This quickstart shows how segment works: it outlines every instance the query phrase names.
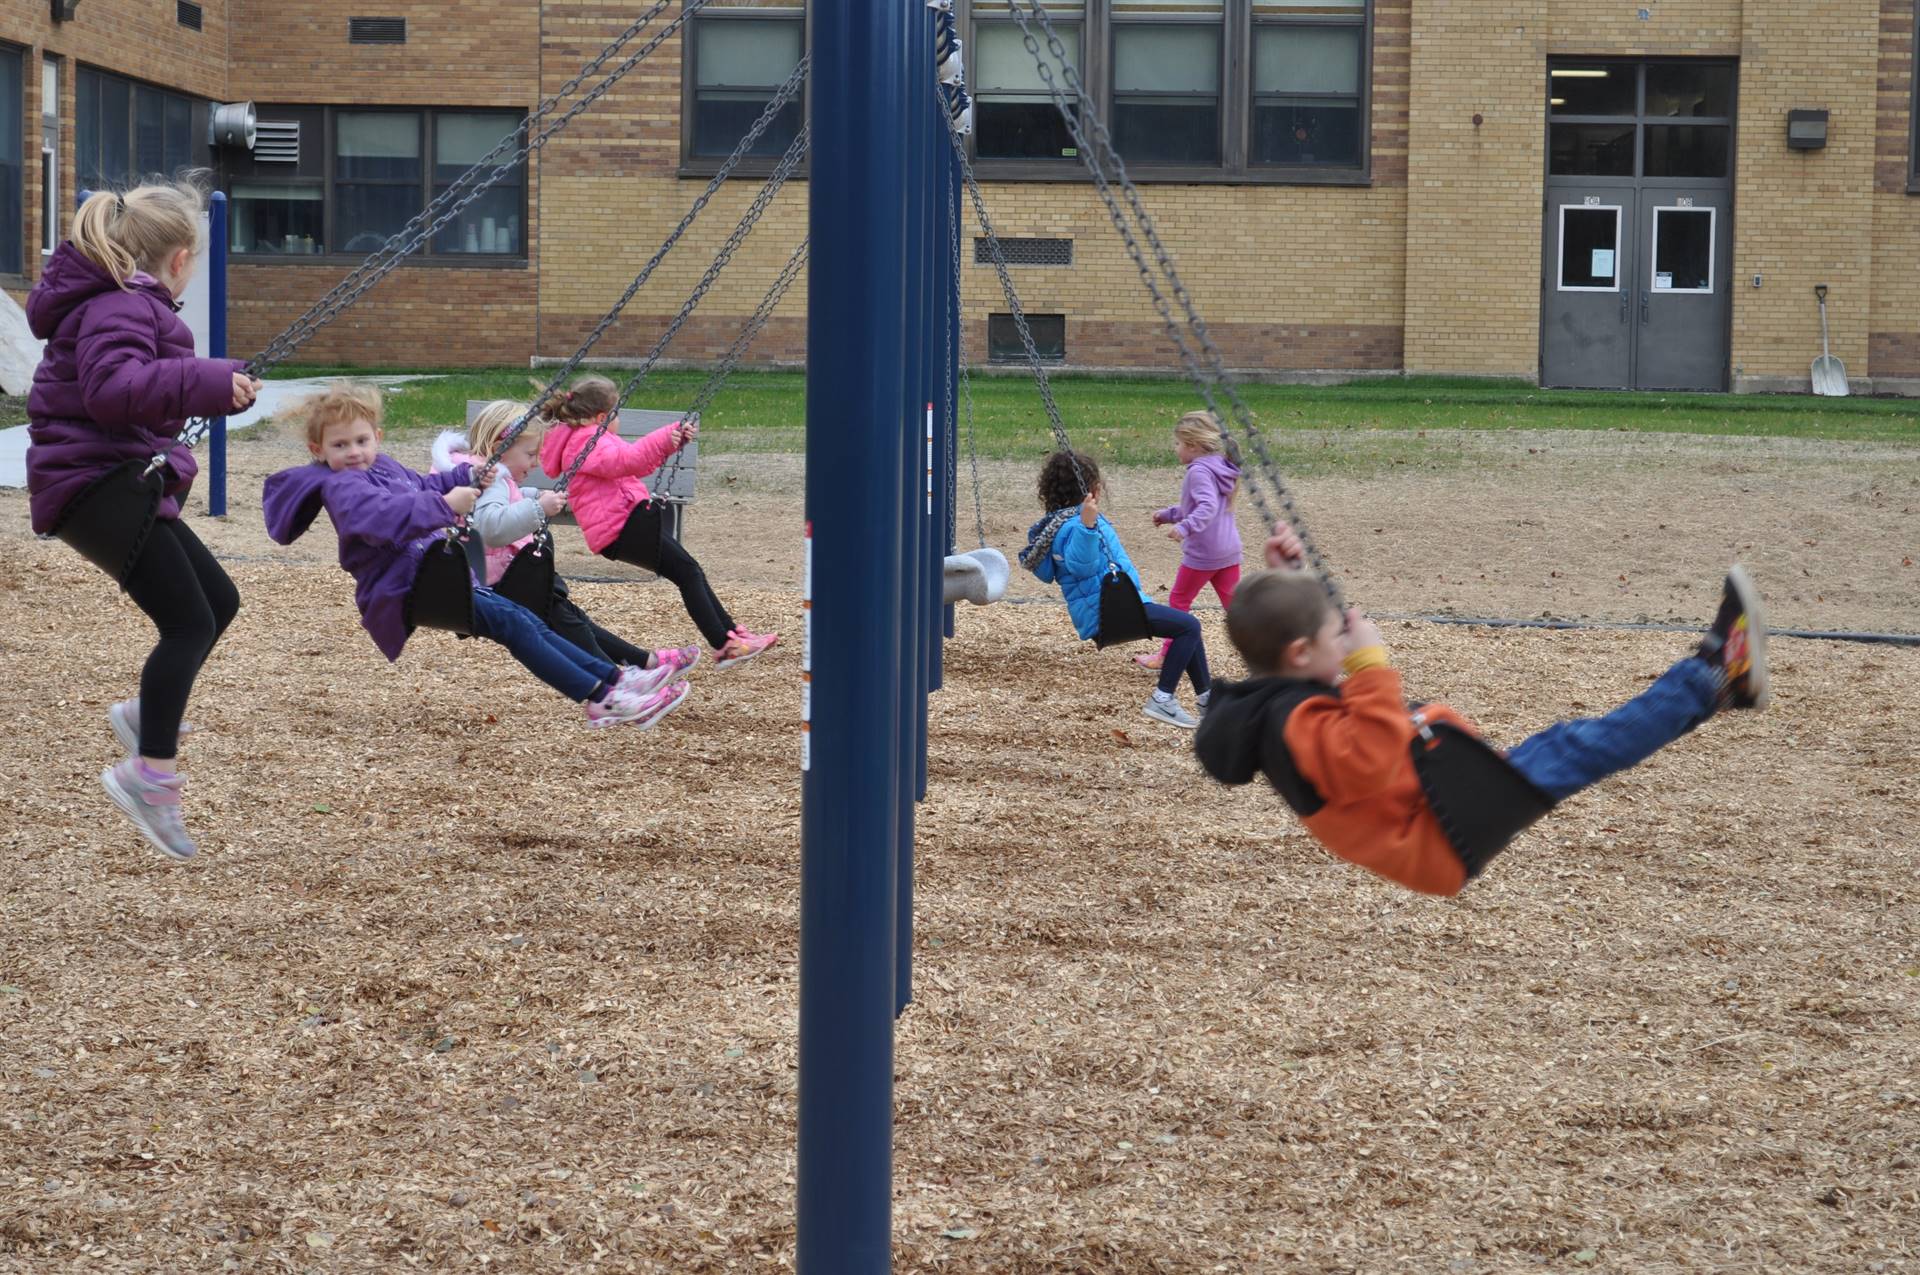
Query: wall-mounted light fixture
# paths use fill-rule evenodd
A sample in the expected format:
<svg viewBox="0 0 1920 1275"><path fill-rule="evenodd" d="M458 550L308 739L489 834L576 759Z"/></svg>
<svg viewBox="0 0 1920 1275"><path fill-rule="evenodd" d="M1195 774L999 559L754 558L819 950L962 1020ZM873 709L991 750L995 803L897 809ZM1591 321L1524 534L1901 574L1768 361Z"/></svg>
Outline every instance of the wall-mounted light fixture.
<svg viewBox="0 0 1920 1275"><path fill-rule="evenodd" d="M51 0L51 13L52 19L55 23L71 20L74 16L79 0Z"/></svg>
<svg viewBox="0 0 1920 1275"><path fill-rule="evenodd" d="M1788 112L1787 141L1788 149L1803 150L1823 149L1827 145L1829 113L1826 109L1793 109Z"/></svg>

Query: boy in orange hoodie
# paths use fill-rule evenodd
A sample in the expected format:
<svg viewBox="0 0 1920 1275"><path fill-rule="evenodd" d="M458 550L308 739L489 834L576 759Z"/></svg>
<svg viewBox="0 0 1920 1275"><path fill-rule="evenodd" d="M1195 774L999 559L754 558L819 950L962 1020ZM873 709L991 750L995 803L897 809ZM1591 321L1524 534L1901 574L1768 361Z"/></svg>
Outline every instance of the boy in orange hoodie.
<svg viewBox="0 0 1920 1275"><path fill-rule="evenodd" d="M1475 874L1485 858L1452 844L1415 773L1412 748L1415 736L1444 721L1472 733L1471 724L1444 704L1410 709L1377 627L1355 608L1343 617L1332 608L1321 582L1300 569L1304 558L1298 538L1284 527L1266 546L1270 570L1242 583L1228 615L1228 633L1253 676L1242 683L1218 683L1196 738L1196 750L1209 773L1226 784L1245 784L1262 771L1313 834L1332 853L1419 892L1452 896ZM1757 593L1744 570L1735 565L1726 577L1720 611L1695 653L1681 660L1639 695L1603 717L1560 721L1508 751L1506 761L1548 802L1555 802L1643 760L1724 708L1763 708L1769 697L1765 628Z"/></svg>

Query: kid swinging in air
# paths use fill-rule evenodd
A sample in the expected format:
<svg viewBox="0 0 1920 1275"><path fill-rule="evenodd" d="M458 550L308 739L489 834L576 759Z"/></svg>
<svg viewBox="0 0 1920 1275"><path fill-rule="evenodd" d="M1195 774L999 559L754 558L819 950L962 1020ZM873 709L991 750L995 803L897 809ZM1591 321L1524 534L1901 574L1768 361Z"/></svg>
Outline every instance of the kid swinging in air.
<svg viewBox="0 0 1920 1275"><path fill-rule="evenodd" d="M1266 545L1270 569L1242 583L1227 617L1229 635L1253 675L1245 682L1219 684L1195 740L1200 761L1217 780L1238 786L1263 773L1319 842L1333 853L1420 893L1451 895L1460 891L1497 848L1456 844L1418 773L1414 750L1434 747L1434 727L1472 732L1472 726L1444 704L1410 708L1377 627L1355 608L1343 617L1332 608L1322 583L1304 569L1304 548L1293 530L1282 527ZM1742 567L1728 572L1717 617L1696 648L1635 697L1602 717L1559 721L1505 753L1505 763L1533 789L1540 810L1643 760L1724 709L1762 709L1770 699L1765 628L1757 592Z"/></svg>

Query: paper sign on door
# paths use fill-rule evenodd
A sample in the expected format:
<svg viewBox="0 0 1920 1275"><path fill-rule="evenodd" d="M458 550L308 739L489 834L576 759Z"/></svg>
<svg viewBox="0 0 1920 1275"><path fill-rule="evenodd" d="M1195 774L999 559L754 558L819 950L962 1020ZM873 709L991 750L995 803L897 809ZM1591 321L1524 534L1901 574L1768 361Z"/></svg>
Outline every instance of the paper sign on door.
<svg viewBox="0 0 1920 1275"><path fill-rule="evenodd" d="M1593 249L1590 274L1597 279L1611 279L1615 272L1614 266L1615 250L1609 249Z"/></svg>
<svg viewBox="0 0 1920 1275"><path fill-rule="evenodd" d="M1672 274L1667 272L1655 274L1654 285L1655 290L1668 290L1673 287Z"/></svg>

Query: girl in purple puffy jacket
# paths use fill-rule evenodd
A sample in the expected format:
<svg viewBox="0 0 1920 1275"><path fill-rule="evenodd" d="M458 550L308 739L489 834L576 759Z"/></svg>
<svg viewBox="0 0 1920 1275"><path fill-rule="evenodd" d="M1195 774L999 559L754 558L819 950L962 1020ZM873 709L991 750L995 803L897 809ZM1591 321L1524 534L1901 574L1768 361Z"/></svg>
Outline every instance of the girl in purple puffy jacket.
<svg viewBox="0 0 1920 1275"><path fill-rule="evenodd" d="M159 463L164 489L150 528L116 581L157 627L160 638L143 666L139 697L111 705L108 721L129 755L101 774L107 792L156 848L178 860L197 853L182 824L176 757L181 721L197 672L239 607L235 586L179 515L197 468L190 450L176 442L189 417L240 412L252 404L260 386L238 360L194 358L193 334L176 312L194 269L203 195L185 183L93 194L74 217L71 238L53 253L26 304L32 333L47 343L28 398L30 445L26 457L32 528L38 533L81 538L80 521L101 516L98 502L77 502L129 461Z"/></svg>

